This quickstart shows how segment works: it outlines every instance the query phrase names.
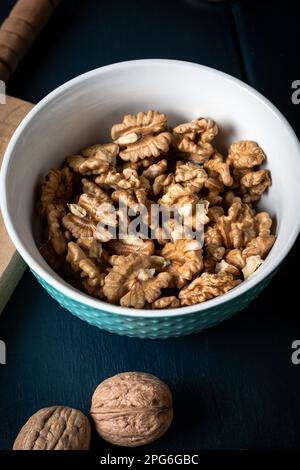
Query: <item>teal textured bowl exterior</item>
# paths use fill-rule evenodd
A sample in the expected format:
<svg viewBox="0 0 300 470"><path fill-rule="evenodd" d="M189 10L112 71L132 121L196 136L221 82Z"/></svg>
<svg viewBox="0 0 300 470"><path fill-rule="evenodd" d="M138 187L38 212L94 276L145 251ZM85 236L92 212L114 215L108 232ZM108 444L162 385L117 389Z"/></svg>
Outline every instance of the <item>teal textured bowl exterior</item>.
<svg viewBox="0 0 300 470"><path fill-rule="evenodd" d="M131 337L148 338L154 339L161 338L177 337L190 334L195 333L218 324L223 321L233 316L234 314L243 309L266 287L277 270L275 270L260 283L250 290L231 300L209 309L204 310L181 315L166 317L162 311L161 316L154 318L145 316L133 317L125 315L121 315L94 308L72 299L51 286L33 271L32 271L40 283L46 290L60 305L68 310L74 315L87 322L100 328L110 332Z"/></svg>

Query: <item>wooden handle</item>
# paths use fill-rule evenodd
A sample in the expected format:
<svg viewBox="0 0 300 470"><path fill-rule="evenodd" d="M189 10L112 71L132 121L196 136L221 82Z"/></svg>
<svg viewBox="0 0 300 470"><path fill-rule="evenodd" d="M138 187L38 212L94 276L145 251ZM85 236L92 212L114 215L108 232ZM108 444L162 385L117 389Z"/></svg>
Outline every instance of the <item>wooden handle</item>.
<svg viewBox="0 0 300 470"><path fill-rule="evenodd" d="M61 0L18 0L16 4L11 11L9 16L2 24L0 30L0 80L7 81L16 68L19 62L24 55Z"/></svg>

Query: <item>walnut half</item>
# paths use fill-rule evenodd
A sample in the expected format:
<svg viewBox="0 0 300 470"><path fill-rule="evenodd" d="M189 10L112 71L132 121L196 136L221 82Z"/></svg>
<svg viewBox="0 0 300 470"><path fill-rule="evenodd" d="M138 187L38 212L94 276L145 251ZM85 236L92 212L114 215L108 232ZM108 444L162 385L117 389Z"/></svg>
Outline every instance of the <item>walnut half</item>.
<svg viewBox="0 0 300 470"><path fill-rule="evenodd" d="M181 287L185 285L187 281L192 279L195 274L201 272L203 268L203 261L201 245L197 240L190 240L180 239L174 242L170 242L165 245L161 251L161 256L165 259L170 262L169 266L165 269L172 275L174 287Z"/></svg>
<svg viewBox="0 0 300 470"><path fill-rule="evenodd" d="M179 297L181 301L181 305L194 305L224 294L225 293L230 290L241 282L239 279L234 279L232 274L228 273L224 271L221 271L215 274L204 273L193 281L179 293Z"/></svg>
<svg viewBox="0 0 300 470"><path fill-rule="evenodd" d="M216 124L213 120L209 119L200 118L187 123L180 124L173 129L173 138L172 145L175 150L183 154L187 159L197 163L203 163L213 154L214 150L210 142L214 139L218 132L218 128Z"/></svg>
<svg viewBox="0 0 300 470"><path fill-rule="evenodd" d="M120 303L120 305L127 307L143 308L147 302L150 303L154 302L161 294L161 289L168 287L171 281L172 276L166 272L155 273L156 269L154 259L153 262L150 256L135 254L131 254L127 256L121 256L113 255L110 260L112 268L108 275L106 276L103 291L110 303Z"/></svg>
<svg viewBox="0 0 300 470"><path fill-rule="evenodd" d="M156 111L150 110L146 113L140 112L136 115L126 115L121 124L117 124L112 127L111 134L114 141L126 148L120 151L120 157L125 161L137 162L138 160L150 157L157 157L162 153L166 153L169 149L172 138L171 133L166 131L166 116Z"/></svg>
<svg viewBox="0 0 300 470"><path fill-rule="evenodd" d="M99 268L85 253L80 247L79 245L73 242L68 242L68 251L66 259L71 265L72 269L76 272L79 272L82 279L82 283L88 293L99 298L103 298L102 288L104 280L105 275L101 273Z"/></svg>

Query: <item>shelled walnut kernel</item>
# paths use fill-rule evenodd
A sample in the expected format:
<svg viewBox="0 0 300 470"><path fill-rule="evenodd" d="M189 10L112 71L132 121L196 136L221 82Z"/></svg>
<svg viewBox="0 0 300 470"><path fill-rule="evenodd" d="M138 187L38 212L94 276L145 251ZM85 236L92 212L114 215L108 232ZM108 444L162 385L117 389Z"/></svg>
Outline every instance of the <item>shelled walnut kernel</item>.
<svg viewBox="0 0 300 470"><path fill-rule="evenodd" d="M111 130L112 142L93 145L68 158L61 169L50 170L42 186L38 209L45 228L41 252L52 267L63 276L67 273L69 282L96 298L126 307L152 309L175 308L199 303L224 294L252 275L263 263L275 240L275 236L271 233L272 221L267 212L257 212L255 205L272 184L270 171L259 166L266 161L266 155L257 142L242 140L231 144L227 154L222 155L214 146L214 139L218 133L218 125L211 118L200 118L169 128L165 114L150 110L133 115L126 115L121 123L113 125ZM204 243L192 239L177 224L173 213L167 224L154 227L151 212L155 203L171 211L175 204L181 217L186 216L186 207L191 207L191 226L194 230L203 225ZM139 214L148 232L147 237L131 234L120 237L122 223L131 221ZM131 212L124 216L119 204L126 204ZM201 218L195 209L201 204L204 209Z"/></svg>

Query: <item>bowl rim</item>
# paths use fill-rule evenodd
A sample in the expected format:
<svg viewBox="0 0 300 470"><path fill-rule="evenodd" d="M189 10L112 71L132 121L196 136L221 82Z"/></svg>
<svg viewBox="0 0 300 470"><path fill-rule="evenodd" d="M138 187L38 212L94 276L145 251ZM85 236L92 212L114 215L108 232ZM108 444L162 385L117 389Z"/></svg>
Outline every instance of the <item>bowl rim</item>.
<svg viewBox="0 0 300 470"><path fill-rule="evenodd" d="M291 231L275 260L259 269L254 276L240 284L225 294L207 301L194 305L174 308L149 310L124 307L96 299L74 288L55 273L50 267L48 271L33 258L24 246L14 228L7 204L6 189L6 179L12 154L16 143L29 122L34 118L36 114L46 107L49 102L74 85L105 72L148 65L173 65L201 69L218 76L234 84L254 97L264 104L268 109L280 122L284 126L290 137L298 147L300 156L300 146L296 135L288 121L272 103L254 88L229 74L207 66L187 61L164 59L141 59L114 63L91 70L64 83L45 96L26 116L15 131L6 149L3 160L0 177L0 199L3 218L10 237L21 256L33 271L48 284L66 297L100 311L129 317L158 318L180 316L213 308L237 298L257 285L275 270L287 254L293 245L298 235L300 228L300 218Z"/></svg>

